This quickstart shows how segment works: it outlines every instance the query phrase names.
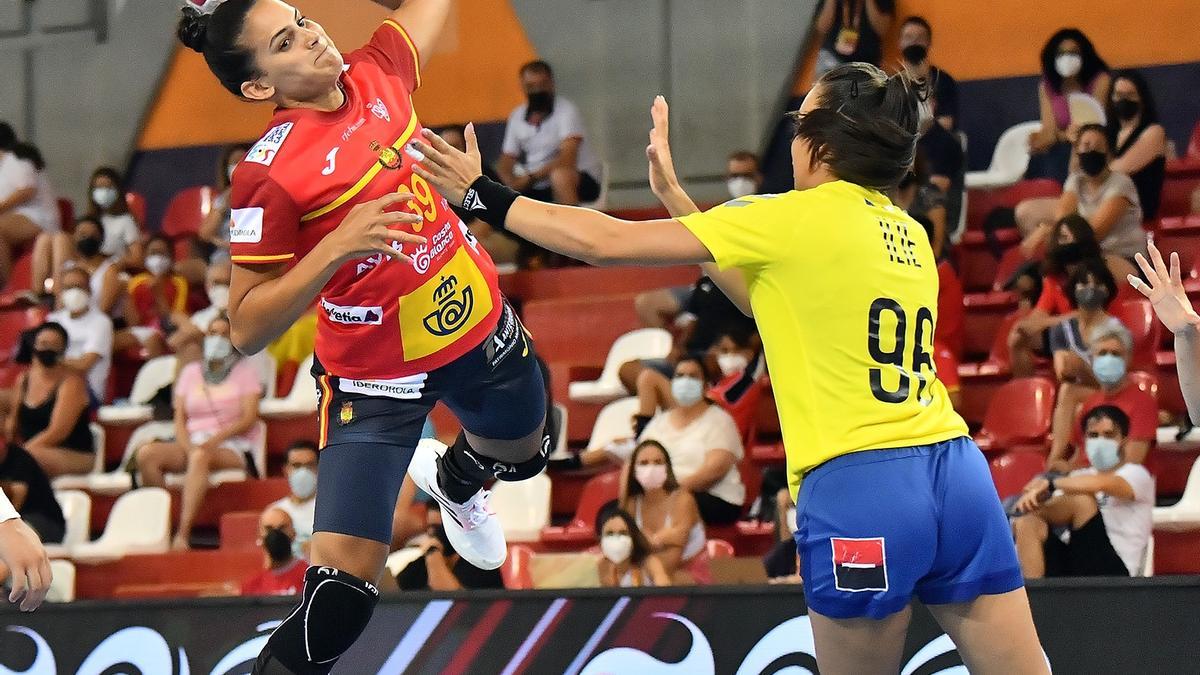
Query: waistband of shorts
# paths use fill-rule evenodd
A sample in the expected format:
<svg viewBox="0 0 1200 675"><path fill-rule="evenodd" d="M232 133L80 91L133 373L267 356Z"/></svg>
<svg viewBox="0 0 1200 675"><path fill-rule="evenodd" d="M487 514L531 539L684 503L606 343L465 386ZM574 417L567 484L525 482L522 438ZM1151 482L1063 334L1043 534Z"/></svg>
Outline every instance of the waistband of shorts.
<svg viewBox="0 0 1200 675"><path fill-rule="evenodd" d="M932 455L943 450L951 444L962 441L967 436L961 436L952 439L924 445L889 448L858 450L832 458L812 468L802 476L802 480L810 477L817 473L833 469L899 459Z"/></svg>

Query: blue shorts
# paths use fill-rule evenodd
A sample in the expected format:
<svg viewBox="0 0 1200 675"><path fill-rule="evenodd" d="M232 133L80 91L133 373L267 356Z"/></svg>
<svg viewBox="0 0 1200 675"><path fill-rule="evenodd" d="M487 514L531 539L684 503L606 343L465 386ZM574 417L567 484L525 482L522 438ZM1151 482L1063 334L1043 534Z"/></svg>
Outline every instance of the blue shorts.
<svg viewBox="0 0 1200 675"><path fill-rule="evenodd" d="M1008 521L1002 509L984 457L973 442L965 437L930 445L858 452L840 456L821 464L805 476L798 496L796 538L807 605L815 612L831 618L884 618L904 609L916 595L925 605L967 602L981 595L1006 593L1024 586Z"/></svg>
<svg viewBox="0 0 1200 675"><path fill-rule="evenodd" d="M390 543L393 515L399 490L431 409L442 400L469 432L486 439L511 440L527 437L545 423L548 395L531 341L511 308L506 303L496 330L475 348L453 362L431 372L397 380L372 381L343 378L327 372L315 358L313 371L318 383L320 448L314 530L340 533Z"/></svg>

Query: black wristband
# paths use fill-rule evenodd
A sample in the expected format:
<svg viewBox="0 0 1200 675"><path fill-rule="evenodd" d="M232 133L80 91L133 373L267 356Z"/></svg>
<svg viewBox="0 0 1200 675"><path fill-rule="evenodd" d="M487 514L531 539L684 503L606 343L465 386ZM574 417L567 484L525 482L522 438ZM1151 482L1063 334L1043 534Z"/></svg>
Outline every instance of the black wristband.
<svg viewBox="0 0 1200 675"><path fill-rule="evenodd" d="M1047 478L1048 484L1048 488L1047 486L1048 493L1052 496L1056 490L1055 481L1057 477L1056 475L1051 475Z"/></svg>
<svg viewBox="0 0 1200 675"><path fill-rule="evenodd" d="M506 217L510 208L520 194L514 190L481 174L471 185L466 192L461 205L469 214L482 220L494 228L503 231Z"/></svg>

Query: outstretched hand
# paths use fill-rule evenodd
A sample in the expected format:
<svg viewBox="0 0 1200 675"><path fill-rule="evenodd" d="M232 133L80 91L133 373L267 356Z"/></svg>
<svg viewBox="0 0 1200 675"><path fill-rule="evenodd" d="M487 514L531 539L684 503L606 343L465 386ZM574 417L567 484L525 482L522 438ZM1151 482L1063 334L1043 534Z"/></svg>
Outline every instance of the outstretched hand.
<svg viewBox="0 0 1200 675"><path fill-rule="evenodd" d="M1128 282L1151 302L1156 315L1169 330L1176 334L1193 329L1200 325L1200 315L1196 312L1187 296L1183 286L1178 253L1171 253L1169 270L1157 248L1152 242L1148 244L1149 261L1140 253L1136 254L1135 259L1147 282L1133 275L1128 275Z"/></svg>
<svg viewBox="0 0 1200 675"><path fill-rule="evenodd" d="M20 519L13 519L0 523L0 562L6 564L10 572L12 589L8 597L9 601L17 604L22 611L33 611L42 603L51 585L52 575L48 558L37 534Z"/></svg>
<svg viewBox="0 0 1200 675"><path fill-rule="evenodd" d="M465 127L466 152L459 151L429 129L422 129L423 140L414 139L405 145L405 151L417 164L413 164L413 172L430 182L453 205L460 205L470 185L482 175L481 160L476 134L472 123Z"/></svg>
<svg viewBox="0 0 1200 675"><path fill-rule="evenodd" d="M649 133L649 143L646 149L646 155L649 161L649 178L651 187L656 196L661 196L680 185L675 170L669 142L669 107L664 97L660 95L654 99L651 110L653 125Z"/></svg>

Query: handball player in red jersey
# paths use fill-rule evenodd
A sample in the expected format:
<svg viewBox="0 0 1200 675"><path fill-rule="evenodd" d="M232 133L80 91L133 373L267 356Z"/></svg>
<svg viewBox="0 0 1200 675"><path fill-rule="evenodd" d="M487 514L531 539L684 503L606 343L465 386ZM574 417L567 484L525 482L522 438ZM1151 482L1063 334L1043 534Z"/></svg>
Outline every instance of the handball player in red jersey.
<svg viewBox="0 0 1200 675"><path fill-rule="evenodd" d="M313 371L319 387L320 468L310 566L300 602L272 635L253 672L327 673L362 632L378 600L377 584L388 551L394 505L406 470L440 504L448 537L463 558L483 569L501 566L507 550L500 525L487 509L486 480L522 481L542 471L550 447L546 391L530 339L498 289L495 266L442 196L416 173L403 148L422 128L409 96L421 85L421 54L432 51L452 6L451 0L377 0L393 11L364 46L343 56L320 25L282 0L210 0L185 6L178 31L181 42L200 53L225 88L246 101L276 106L272 121L233 174L230 235L233 270L229 303L233 344L245 354L260 351L316 303L319 320ZM440 399L457 415L465 429L450 449L430 441L418 443L424 418Z"/></svg>

